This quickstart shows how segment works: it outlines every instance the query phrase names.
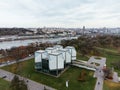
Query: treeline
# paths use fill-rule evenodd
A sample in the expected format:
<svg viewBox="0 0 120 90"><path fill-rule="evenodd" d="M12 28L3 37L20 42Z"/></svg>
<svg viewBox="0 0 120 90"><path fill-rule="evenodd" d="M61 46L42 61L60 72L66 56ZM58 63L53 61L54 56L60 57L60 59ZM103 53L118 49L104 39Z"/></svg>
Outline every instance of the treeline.
<svg viewBox="0 0 120 90"><path fill-rule="evenodd" d="M27 46L14 47L10 49L3 50L2 48L0 51L0 55L1 53L4 59L8 58L10 61L10 59L17 60L22 59L30 55L33 55L35 51L42 49L44 50L46 47L50 47L54 45L51 43L41 43L35 42L37 43L32 43ZM7 61L6 59L5 61Z"/></svg>
<svg viewBox="0 0 120 90"><path fill-rule="evenodd" d="M0 36L7 35L18 35L25 34L26 30L27 32L28 30L24 28L0 28Z"/></svg>
<svg viewBox="0 0 120 90"><path fill-rule="evenodd" d="M106 36L98 36L94 37L86 36L82 36L77 39L71 40L63 40L62 43L63 46L71 46L71 45L75 47L77 51L83 55L87 55L85 54L92 55L100 55L99 50L98 52L98 48L97 50L96 47L109 48L115 48L119 49L120 47L120 36L104 35Z"/></svg>

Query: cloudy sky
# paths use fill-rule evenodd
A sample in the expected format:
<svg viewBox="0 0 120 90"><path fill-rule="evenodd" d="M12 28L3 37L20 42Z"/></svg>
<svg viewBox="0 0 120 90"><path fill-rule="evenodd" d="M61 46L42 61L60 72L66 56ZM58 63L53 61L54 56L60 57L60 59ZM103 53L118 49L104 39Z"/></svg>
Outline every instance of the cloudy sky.
<svg viewBox="0 0 120 90"><path fill-rule="evenodd" d="M0 27L45 27L43 26L52 27L80 27L84 26L89 27L119 27L120 25L120 0L0 0Z"/></svg>

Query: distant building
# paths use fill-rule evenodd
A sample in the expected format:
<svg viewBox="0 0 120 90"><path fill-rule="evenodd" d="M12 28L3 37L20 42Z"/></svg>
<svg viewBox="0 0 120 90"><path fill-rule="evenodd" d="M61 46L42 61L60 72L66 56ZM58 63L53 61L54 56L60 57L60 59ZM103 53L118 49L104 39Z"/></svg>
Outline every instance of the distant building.
<svg viewBox="0 0 120 90"><path fill-rule="evenodd" d="M67 46L66 48L61 47L63 46L57 45L53 47L49 47L44 50L39 50L35 52L35 69L38 71L45 72L43 73L48 73L53 75L57 75L56 76L69 65L71 64L72 60L76 60L76 52L75 48L71 46Z"/></svg>
<svg viewBox="0 0 120 90"><path fill-rule="evenodd" d="M31 31L29 30L24 33L28 35L33 35L34 33L34 31Z"/></svg>
<svg viewBox="0 0 120 90"><path fill-rule="evenodd" d="M85 26L83 26L82 34L84 35L85 33Z"/></svg>

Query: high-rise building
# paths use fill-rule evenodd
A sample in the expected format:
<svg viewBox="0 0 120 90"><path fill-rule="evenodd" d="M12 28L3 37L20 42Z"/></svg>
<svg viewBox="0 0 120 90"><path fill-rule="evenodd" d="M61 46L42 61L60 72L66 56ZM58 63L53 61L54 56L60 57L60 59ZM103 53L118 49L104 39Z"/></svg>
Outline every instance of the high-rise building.
<svg viewBox="0 0 120 90"><path fill-rule="evenodd" d="M82 33L83 36L85 33L85 26L83 26Z"/></svg>

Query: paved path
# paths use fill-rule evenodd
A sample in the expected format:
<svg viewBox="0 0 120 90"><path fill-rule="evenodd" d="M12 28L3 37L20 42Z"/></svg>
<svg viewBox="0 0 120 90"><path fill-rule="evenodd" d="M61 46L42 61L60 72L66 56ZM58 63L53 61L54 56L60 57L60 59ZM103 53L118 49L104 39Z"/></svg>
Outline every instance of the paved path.
<svg viewBox="0 0 120 90"><path fill-rule="evenodd" d="M96 70L94 74L94 77L98 78L97 79L94 90L103 90L104 77L104 73L102 69L104 66L105 64L106 66L106 58L102 57L101 56L98 60L96 57L97 56L93 56L89 58L91 59L88 60L88 64L92 65L90 64L93 63L93 66L97 67L96 68ZM96 64L95 63L99 64L99 66L95 65Z"/></svg>
<svg viewBox="0 0 120 90"><path fill-rule="evenodd" d="M77 64L71 64L74 66L82 68L89 70L95 71L96 69L86 66Z"/></svg>
<svg viewBox="0 0 120 90"><path fill-rule="evenodd" d="M22 77L18 75L20 79L24 80L23 79L26 81L28 88L28 90L44 90L44 86L47 90L55 90L55 89L42 84L36 82L26 78ZM4 70L0 69L0 77L3 78L1 77L6 76L6 78L4 78L5 80L10 81L12 80L15 74L12 73Z"/></svg>
<svg viewBox="0 0 120 90"><path fill-rule="evenodd" d="M88 65L92 65L96 67L97 68L103 68L106 63L106 58L102 57L99 58L101 59L95 59L98 57L94 56L91 56L89 60L88 61ZM95 63L100 65L99 66L95 65ZM91 64L92 63L94 64Z"/></svg>
<svg viewBox="0 0 120 90"><path fill-rule="evenodd" d="M97 69L94 74L94 77L97 77L97 80L95 85L95 89L93 90L103 90L103 87L104 77L103 77L104 75L103 71L101 69Z"/></svg>

